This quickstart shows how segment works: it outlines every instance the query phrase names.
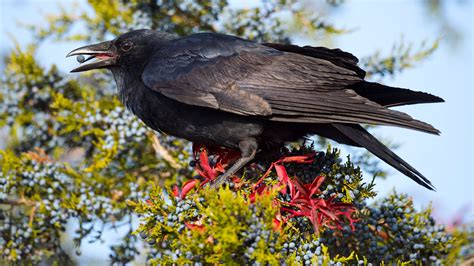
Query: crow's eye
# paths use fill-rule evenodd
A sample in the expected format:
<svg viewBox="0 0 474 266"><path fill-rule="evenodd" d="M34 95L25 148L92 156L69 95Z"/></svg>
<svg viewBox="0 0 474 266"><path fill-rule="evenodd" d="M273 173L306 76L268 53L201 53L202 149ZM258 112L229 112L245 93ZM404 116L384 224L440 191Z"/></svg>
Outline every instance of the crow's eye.
<svg viewBox="0 0 474 266"><path fill-rule="evenodd" d="M129 51L132 48L133 44L131 41L126 41L120 45L121 50L125 52Z"/></svg>

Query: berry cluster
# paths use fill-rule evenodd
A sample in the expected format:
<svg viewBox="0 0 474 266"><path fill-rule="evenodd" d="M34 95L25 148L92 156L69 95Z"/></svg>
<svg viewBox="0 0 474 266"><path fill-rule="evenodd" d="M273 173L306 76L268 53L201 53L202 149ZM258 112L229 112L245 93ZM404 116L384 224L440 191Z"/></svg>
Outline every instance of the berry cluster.
<svg viewBox="0 0 474 266"><path fill-rule="evenodd" d="M438 265L442 264L442 260L448 255L453 245L454 240L442 225L436 225L434 220L430 215L430 209L418 213L413 207L413 203L406 195L393 193L386 198L372 206L367 206L361 203L360 220L356 223L354 231L346 230L342 233L329 230L322 235L329 241L326 242L328 246L332 246L340 254L349 254L356 249L359 254L364 255L370 262L377 263L392 261L405 261L420 262L428 264Z"/></svg>
<svg viewBox="0 0 474 266"><path fill-rule="evenodd" d="M55 134L51 134L51 132L56 132L60 130L61 124L54 120L51 114L44 112L39 112L34 115L34 117L30 123L24 125L24 136L21 143L21 150L25 151L33 147L44 147L46 151L50 151L57 147L61 147L65 145L66 139L59 136Z"/></svg>
<svg viewBox="0 0 474 266"><path fill-rule="evenodd" d="M2 85L0 89L0 124L8 126L13 138L18 138L18 142L14 149L18 151L27 151L32 149L32 147L41 147L48 152L58 147L63 147L67 140L55 133L60 130L62 125L56 120L54 115L50 106L54 99L53 94L66 92L72 99L77 99L77 87L74 87L71 82L60 75L58 69L54 67L47 71L43 69L34 61L31 54L17 50L9 56L11 56L10 64L20 64L6 70L6 75L2 77ZM30 69L25 74L24 69ZM32 65L26 65L29 61ZM20 129L16 128L18 125Z"/></svg>
<svg viewBox="0 0 474 266"><path fill-rule="evenodd" d="M0 260L18 261L27 258L31 259L33 261L40 261L45 254L45 250L36 248L39 247L44 247L45 243L41 243L46 239L35 238L33 235L33 229L28 225L28 221L25 216L24 219L11 219L11 216L5 215L0 211L0 234L0 246L5 248L0 249ZM58 244L57 241L53 241L45 244L52 250L56 250L58 247L54 244Z"/></svg>
<svg viewBox="0 0 474 266"><path fill-rule="evenodd" d="M99 125L105 130L103 134L105 137L103 147L105 149L111 149L114 147L119 145L123 147L133 146L129 144L140 143L144 141L146 129L144 125L134 116L130 112L119 106L118 106L105 115L98 113L95 114L87 113L84 120L86 123L90 123L92 127Z"/></svg>
<svg viewBox="0 0 474 266"><path fill-rule="evenodd" d="M349 159L346 163L342 163L342 160L339 156L339 150L328 148L327 152L318 152L314 154L313 162L308 164L296 164L288 166L287 169L289 174L297 177L303 183L308 184L312 182L315 177L322 175L326 176L325 182L321 187L321 198L335 197L337 201L348 202L358 202L376 195L372 190L373 186L364 184L362 178L361 171L353 165ZM287 155L296 155L307 154L313 150L312 146L307 147L303 146L298 149L294 148L291 152L287 151L282 154Z"/></svg>
<svg viewBox="0 0 474 266"><path fill-rule="evenodd" d="M111 246L112 253L109 255L110 261L110 265L124 265L128 264L134 260L140 253L136 244L137 237L132 234L132 230L130 230L128 234L129 236L122 242Z"/></svg>
<svg viewBox="0 0 474 266"><path fill-rule="evenodd" d="M249 207L253 214L245 220L245 224L248 226L246 230L240 232L239 236L242 240L245 248L244 253L242 258L244 263L249 264L255 263L256 259L255 253L257 249L261 248L262 245L265 245L270 253L273 254L276 252L277 239L274 237L275 233L273 230L266 228L264 219L258 215L259 212L255 204L250 204Z"/></svg>
<svg viewBox="0 0 474 266"><path fill-rule="evenodd" d="M151 245L151 262L188 263L210 263L208 257L220 259L211 262L225 263L227 252L215 254L215 246L223 245L229 240L223 232L234 232L236 249L229 249L228 257L241 263L258 265L268 263L315 265L341 265L345 264L364 265L397 262L413 262L437 265L445 263L452 246L456 244L454 238L441 226L435 224L428 210L417 212L408 196L395 193L369 207L364 200L374 196L373 184L364 184L359 169L355 168L349 160L343 164L336 149L323 153L314 153L310 156L300 156L311 151L307 146L284 154L281 160L269 164L277 173L267 172L256 187L239 178L224 189L213 191L198 189L196 180L184 183L182 193L172 201L156 200L166 198L161 192L152 196L152 201L147 204L137 204L136 211L144 217L140 235ZM312 215L322 211L318 209L308 210L310 202L314 208L328 208L323 212L338 214L345 213L341 220L334 223L324 223L320 220L317 228L313 219L324 219L324 216ZM198 165L208 161L204 175L210 175L218 165L201 156ZM182 215L183 210L193 209L193 215ZM290 184L296 184L291 190ZM296 180L306 180L300 183Z"/></svg>
<svg viewBox="0 0 474 266"><path fill-rule="evenodd" d="M129 189L117 190L121 187L117 186L115 190L104 192L106 188L102 183L96 183L93 174L81 176L81 184L76 184L77 173L64 164L51 161L42 151L25 154L19 158L11 154L5 154L0 162L3 169L0 173L0 206L2 211L0 217L0 242L5 249L0 249L1 258L10 261L15 261L20 259L35 261L42 260L50 254L63 254L60 244L60 233L65 231L65 228L71 217L75 217L79 223L75 237L76 244L79 245L84 237L95 233L94 240L99 240L103 230L89 225L95 219L99 219L104 222L122 220L124 216L125 201L129 199L137 200L143 198L143 191L150 187L145 183L134 181L122 185ZM134 252L123 248L118 248L113 251L124 252L122 257ZM136 241L128 243L128 247L134 246ZM19 198L11 195L21 195Z"/></svg>
<svg viewBox="0 0 474 266"><path fill-rule="evenodd" d="M465 239L465 245L461 247L461 251L460 252L462 257L468 258L469 257L473 257L474 255L474 223L470 223L461 227L463 231L462 231L464 234L458 234L458 237L462 237L462 235L464 235Z"/></svg>
<svg viewBox="0 0 474 266"><path fill-rule="evenodd" d="M26 88L22 86L16 80L7 80L6 76L2 76L2 84L6 84L9 81L12 83L12 86L0 86L0 118L5 121L8 126L13 126L16 117L23 111L20 108L20 100L22 95L26 94Z"/></svg>
<svg viewBox="0 0 474 266"><path fill-rule="evenodd" d="M170 202L173 204L166 203L160 206L160 210L159 214L150 217L149 214L145 213L145 218L150 219L155 225L155 229L159 228L159 231L153 230L142 229L139 234L142 239L145 240L150 247L151 251L149 255L149 259L159 260L167 258L167 260L176 262L180 259L184 259L196 261L192 251L188 250L184 253L176 246L170 246L172 240L165 238L161 238L159 243L157 243L157 239L158 239L167 233L171 236L173 232L180 235L184 233L185 229L193 225L187 224L196 221L199 217L199 212L196 204L203 204L205 199L201 197L194 200L187 198L176 197Z"/></svg>
<svg viewBox="0 0 474 266"><path fill-rule="evenodd" d="M305 265L312 265L317 260L318 265L322 265L324 260L324 256L322 250L322 245L319 238L313 237L312 241L306 241L304 237L293 235L291 241L284 242L283 247L281 251L284 256L289 256L293 255L296 262Z"/></svg>
<svg viewBox="0 0 474 266"><path fill-rule="evenodd" d="M72 185L71 178L63 173L64 166L50 161L40 161L32 159L25 159L21 171L7 171L5 176L0 177L0 185L2 189L0 201L12 204L11 211L4 213L3 221L0 221L0 243L9 248L3 250L2 259L12 260L29 259L39 261L52 250L60 251L59 232L64 231L66 223L70 217L76 217L81 216L75 208L65 207L69 202L60 201L57 195L62 195L67 198L72 197ZM23 198L13 199L6 196L16 192ZM25 212L26 215L14 215L16 211ZM40 197L38 201L31 200L32 197ZM14 211L14 205L18 207Z"/></svg>

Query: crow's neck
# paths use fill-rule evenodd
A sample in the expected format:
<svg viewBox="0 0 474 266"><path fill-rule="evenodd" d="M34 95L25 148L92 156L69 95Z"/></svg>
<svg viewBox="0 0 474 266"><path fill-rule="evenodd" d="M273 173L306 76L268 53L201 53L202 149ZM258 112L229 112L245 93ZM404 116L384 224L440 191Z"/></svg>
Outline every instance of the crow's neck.
<svg viewBox="0 0 474 266"><path fill-rule="evenodd" d="M156 130L165 130L167 127L166 122L166 118L170 118L174 114L168 103L164 98L166 98L153 91L144 84L141 78L141 75L133 75L133 72L117 69L112 70L118 89L119 99L126 107L146 124L150 127Z"/></svg>
<svg viewBox="0 0 474 266"><path fill-rule="evenodd" d="M121 68L115 68L111 69L117 86L119 99L129 110L131 106L130 106L133 101L133 97L134 97L138 88L144 85L141 79L141 75L138 73L131 72Z"/></svg>

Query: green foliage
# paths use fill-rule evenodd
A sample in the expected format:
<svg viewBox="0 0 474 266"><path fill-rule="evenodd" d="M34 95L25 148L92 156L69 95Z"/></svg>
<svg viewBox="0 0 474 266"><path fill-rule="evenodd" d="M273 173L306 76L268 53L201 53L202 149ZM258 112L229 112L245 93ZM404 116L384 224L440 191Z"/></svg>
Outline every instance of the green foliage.
<svg viewBox="0 0 474 266"><path fill-rule="evenodd" d="M65 229L70 225L76 253L80 254L81 243L102 241L102 235L110 232L109 227L126 227L130 233L111 247L110 263L125 264L136 259L140 241L132 232L137 230L135 222L137 214L142 218L138 231L150 246L147 251L151 263L173 262L232 263L257 262L272 264L285 262L290 265L308 260L313 263L367 263L382 258L386 261L406 261L411 259L402 256L387 258L387 252L397 250L400 244L373 236L378 247L387 247L383 254L370 252L371 242L365 239L349 246L340 246L342 237L354 239L371 234L361 233L359 226L376 229L381 218L372 217L375 209L384 210L383 205L365 206L364 200L375 197L372 183L365 184L360 172L349 160L343 164L336 149L317 154L312 165L284 164L289 175L299 177L303 183L311 183L315 177L324 176L320 198L335 197L335 206L353 206L356 210L354 218L358 217L354 230L321 227L321 232L314 232L314 224L304 216L289 217L289 212L281 211L282 206L296 212L301 206L284 205L291 199L274 190L257 196L258 200L250 200L253 179L258 179L265 173L255 169L247 169L241 184L237 183L231 188L214 191L206 189L195 190L183 199L173 198L171 191L162 190L184 182L196 174L188 165L192 157L191 146L185 141L151 131L121 105L114 93L113 80L109 73L99 71L73 76L63 72L53 65L44 67L36 59L36 49L45 40L90 42L112 38L131 29L150 28L181 34L203 31L221 31L260 41L275 41L290 42L293 34L315 37L322 40L346 33L322 16L306 8L301 1L288 0L263 3L250 8L232 9L225 0L199 1L176 1L108 0L104 1L89 1L86 6L73 5L61 7L59 13L46 16L47 26L28 25L37 44L15 47L5 59L6 64L0 88L0 127L7 133L6 146L0 157L0 264L54 262L61 265L73 263L69 259L73 251L64 249ZM433 255L450 263L456 261L460 251L469 254L469 249L460 247L472 242L472 235L466 236L466 230L454 232L452 238L442 230L435 233L449 240L431 244L432 232L423 233L416 250L417 260ZM395 74L428 56L435 46L414 53L402 42L390 57L373 56L362 63L375 75ZM434 227L428 211L415 212L410 202L392 196L383 201L401 208L406 215L408 230L420 227ZM263 181L268 188L275 186L279 177L273 170ZM288 219L279 226L274 225L279 214ZM281 154L287 155L309 151L302 149ZM396 236L392 229L383 225L381 229ZM268 169L272 162L261 162L262 169ZM452 245L449 255L447 245ZM148 204L142 201L149 197Z"/></svg>
<svg viewBox="0 0 474 266"><path fill-rule="evenodd" d="M79 247L84 238L90 237L99 241L104 230L91 221L111 222L133 220L133 213L125 208L125 200L141 198L148 187L145 180L152 180L158 184L173 182L178 174L186 177L191 172L185 167L187 154L184 142L168 136L161 136L160 141L138 120L122 107L116 97L112 97L106 90L112 80L100 73L84 78L92 81L79 87L77 81L69 80L54 67L46 71L34 60L33 47L25 52L18 49L12 53L6 70L5 85L1 94L3 112L0 120L10 131L9 150L5 154L1 164L4 172L0 193L2 210L6 217L1 223L5 225L18 224L14 227L5 226L5 242L8 247L4 254L7 260L27 259L34 261L64 253L60 246L60 235L69 219L74 218L79 222L73 242ZM54 167L42 171L43 164L25 159L23 153L36 148L41 147L41 158L47 158L43 151L53 157L46 159L54 163ZM49 221L43 225L40 237L30 238L16 238L10 236L36 229L28 224L35 224L36 219ZM64 166L64 160L71 161L72 165L67 167L67 175L60 171ZM55 206L53 211L41 212L41 206ZM157 159L157 153L166 158L172 158L173 162ZM41 237L46 238L51 245L41 245ZM53 176L57 171L63 179L58 180ZM55 189L58 183L66 186L61 189ZM33 248L38 254L30 253ZM157 145L163 149L154 150ZM102 92L96 87L104 87ZM28 193L22 190L26 186ZM22 248L29 244L29 249Z"/></svg>
<svg viewBox="0 0 474 266"><path fill-rule="evenodd" d="M282 1L262 1L262 5L252 8L236 9L228 9L223 13L224 27L221 31L245 37L260 42L268 42L272 41L279 42L290 42L288 31L295 31L303 35L314 37L319 36L328 37L329 34L341 34L347 32L327 22L318 14L307 9L306 5L300 1L290 0Z"/></svg>
<svg viewBox="0 0 474 266"><path fill-rule="evenodd" d="M371 56L363 59L362 64L366 66L367 76L377 75L383 77L387 75L392 76L406 69L412 68L419 62L431 55L438 47L439 43L439 39L429 43L426 41L422 42L418 50L413 52L413 43L406 43L402 38L400 42L393 45L390 55L386 56L381 56L379 51Z"/></svg>
<svg viewBox="0 0 474 266"><path fill-rule="evenodd" d="M243 234L248 230L249 226L258 227L259 230L269 232L268 238L260 240L258 252L251 256L273 264L277 262L270 251L267 243L277 241L279 233L272 230L272 221L276 211L272 207L272 201L270 197L265 197L257 204L249 204L247 199L242 194L234 192L228 189L224 189L217 191L206 189L190 198L183 200L176 198L166 201L162 189L156 189L147 203L136 204L136 209L138 213L148 214L145 219L146 223L142 229L142 235L146 234L149 244L158 243L155 258L150 262L154 264L174 262L180 264L189 263L199 260L204 263L243 262L239 257L245 255L241 252L246 248L243 239ZM195 224L196 217L200 216L199 225ZM166 248L176 251L171 253ZM207 227L212 227L212 230L206 230ZM184 257L177 254L184 254ZM232 205L227 204L232 201Z"/></svg>
<svg viewBox="0 0 474 266"><path fill-rule="evenodd" d="M360 175L360 171L348 159L345 164L338 158L338 151L316 154L312 163L291 162L281 164L286 170L272 172L263 180L273 189L262 190L254 187L254 183L237 179L227 187L216 191L194 185L195 190L188 192L193 180L184 184L181 193L176 187L173 192L163 191L161 187L155 187L151 192L149 201L128 202L142 218L137 232L150 246L150 263L154 265L163 263L190 264L309 264L324 265L341 263L358 264L409 263L450 264L459 262L459 249L465 242L466 233L448 233L443 225L437 225L431 216L431 208L416 212L411 200L405 195L394 193L384 199L369 206L365 201L374 197L373 184L365 184ZM329 223L315 229L310 220L310 215L296 216L288 207L294 202L303 203L288 194L291 189L275 185L284 178L286 171L291 177L290 183L314 183L315 175L327 177L311 199L316 200L332 200L336 203L345 204L346 211L354 207L356 211L340 221L339 226ZM283 156L289 159L311 150L303 148ZM328 204L327 213L334 211ZM307 174L313 174L312 178L307 178ZM302 192L298 184L295 189ZM356 225L351 229L352 221ZM256 169L248 168L248 172Z"/></svg>

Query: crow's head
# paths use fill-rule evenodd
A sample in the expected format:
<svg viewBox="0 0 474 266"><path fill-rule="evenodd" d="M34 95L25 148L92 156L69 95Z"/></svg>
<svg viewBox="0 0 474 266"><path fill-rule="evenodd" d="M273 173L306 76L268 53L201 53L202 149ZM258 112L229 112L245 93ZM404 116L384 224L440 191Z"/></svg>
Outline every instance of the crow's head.
<svg viewBox="0 0 474 266"><path fill-rule="evenodd" d="M142 69L147 62L155 48L161 44L176 37L171 34L144 29L133 31L126 33L111 41L107 41L78 48L70 52L67 56L82 56L78 61L82 64L70 72L80 72L94 69L105 68L111 69L118 68L125 70L137 70ZM89 56L86 58L82 57L85 55Z"/></svg>

